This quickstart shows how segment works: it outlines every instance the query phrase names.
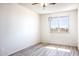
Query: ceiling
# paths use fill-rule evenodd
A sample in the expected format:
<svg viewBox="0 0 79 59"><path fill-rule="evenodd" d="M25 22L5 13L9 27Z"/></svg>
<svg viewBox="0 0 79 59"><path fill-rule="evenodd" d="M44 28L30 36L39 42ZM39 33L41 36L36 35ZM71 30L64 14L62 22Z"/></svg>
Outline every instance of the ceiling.
<svg viewBox="0 0 79 59"><path fill-rule="evenodd" d="M78 7L78 3L56 3L56 5L48 5L47 8L46 6L44 10L42 6L39 5L41 4L33 5L31 4L33 3L20 3L20 5L25 6L23 7L29 8L29 9L34 11L35 12L39 14L45 14L58 12L71 10L79 8Z"/></svg>

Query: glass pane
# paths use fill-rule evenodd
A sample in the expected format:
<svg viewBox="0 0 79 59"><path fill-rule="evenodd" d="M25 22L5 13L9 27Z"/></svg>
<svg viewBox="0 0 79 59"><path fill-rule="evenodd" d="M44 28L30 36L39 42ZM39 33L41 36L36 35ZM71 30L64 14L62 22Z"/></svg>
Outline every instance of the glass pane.
<svg viewBox="0 0 79 59"><path fill-rule="evenodd" d="M59 21L59 24L60 28L68 28L68 17L61 17Z"/></svg>
<svg viewBox="0 0 79 59"><path fill-rule="evenodd" d="M67 32L68 30L69 23L68 20L69 22L69 17L67 16L64 16L60 17L53 17L49 18L50 20L50 29L53 31L59 32L57 31L62 32Z"/></svg>
<svg viewBox="0 0 79 59"><path fill-rule="evenodd" d="M51 19L51 28L58 28L58 22L57 17L55 20L55 17L52 21Z"/></svg>

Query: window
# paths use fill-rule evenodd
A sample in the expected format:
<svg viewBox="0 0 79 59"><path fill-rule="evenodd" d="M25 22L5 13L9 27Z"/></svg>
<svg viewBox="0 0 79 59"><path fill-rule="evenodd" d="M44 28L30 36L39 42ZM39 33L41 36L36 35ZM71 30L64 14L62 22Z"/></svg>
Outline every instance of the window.
<svg viewBox="0 0 79 59"><path fill-rule="evenodd" d="M48 20L49 20L50 32L68 32L69 30L69 17L67 16L61 16L59 17L49 17Z"/></svg>

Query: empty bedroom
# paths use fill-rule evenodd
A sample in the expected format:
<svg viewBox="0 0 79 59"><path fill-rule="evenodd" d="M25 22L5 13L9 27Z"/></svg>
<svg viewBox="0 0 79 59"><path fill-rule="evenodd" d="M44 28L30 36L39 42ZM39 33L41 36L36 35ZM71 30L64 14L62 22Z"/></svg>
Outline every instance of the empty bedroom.
<svg viewBox="0 0 79 59"><path fill-rule="evenodd" d="M79 4L77 3L0 3L0 56L79 56L79 40L78 36L79 32L78 28L79 24Z"/></svg>

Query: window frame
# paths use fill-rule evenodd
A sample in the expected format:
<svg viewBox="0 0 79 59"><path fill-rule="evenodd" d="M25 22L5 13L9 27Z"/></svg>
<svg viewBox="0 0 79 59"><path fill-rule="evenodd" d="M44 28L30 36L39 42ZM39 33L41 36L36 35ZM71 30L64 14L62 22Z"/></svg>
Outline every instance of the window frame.
<svg viewBox="0 0 79 59"><path fill-rule="evenodd" d="M48 19L49 28L51 33L69 33L69 16L57 16L55 17L49 16ZM55 18L60 18L61 17L68 17L68 31L64 30L66 31L60 32L62 31L58 32L59 31L56 32L52 30L52 32L51 29L52 29L51 26L51 20L53 20ZM62 29L60 27L60 26L60 24L58 28ZM50 19L51 18L53 19Z"/></svg>

